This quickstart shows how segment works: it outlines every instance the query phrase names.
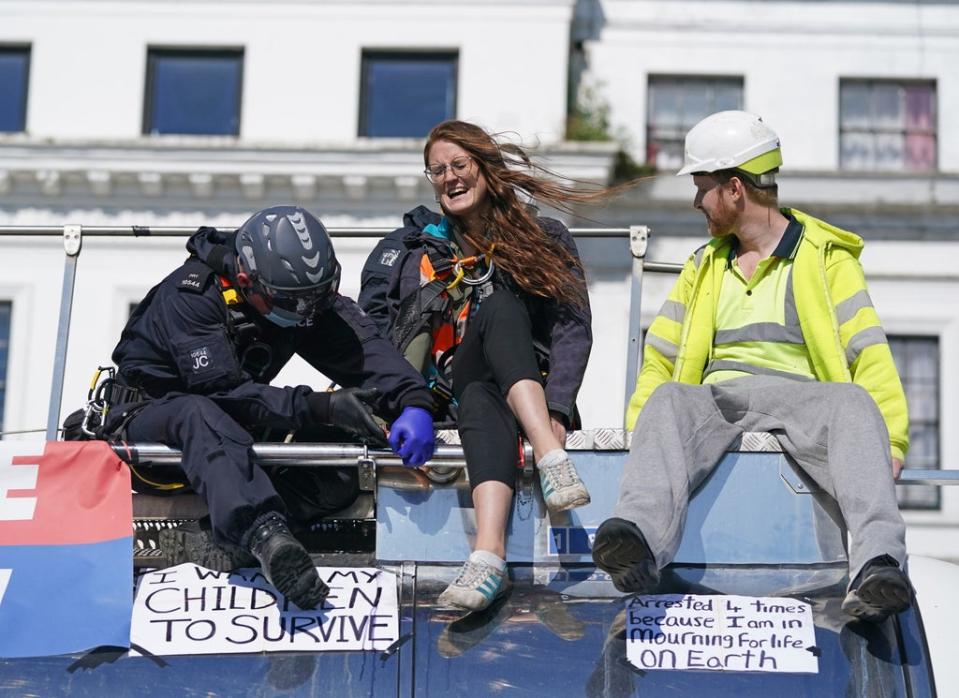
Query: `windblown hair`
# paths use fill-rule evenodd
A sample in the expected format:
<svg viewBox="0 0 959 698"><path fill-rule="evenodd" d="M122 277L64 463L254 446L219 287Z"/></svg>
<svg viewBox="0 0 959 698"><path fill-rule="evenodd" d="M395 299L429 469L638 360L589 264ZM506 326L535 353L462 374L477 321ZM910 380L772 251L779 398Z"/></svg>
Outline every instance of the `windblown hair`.
<svg viewBox="0 0 959 698"><path fill-rule="evenodd" d="M493 247L492 257L496 266L508 274L522 290L530 294L582 307L588 302L583 267L575 255L544 232L537 223L535 213L519 199L518 192L524 192L535 200L573 214L572 204L603 201L617 191L593 185L587 188L534 164L522 147L500 142L480 127L464 121L450 120L438 124L429 133L424 150L424 162L429 166L429 151L436 141L448 141L461 147L471 156L486 179L490 206L485 223L485 237L478 237L458 226L465 239L478 250L488 252ZM454 224L458 224L457 217L444 211Z"/></svg>

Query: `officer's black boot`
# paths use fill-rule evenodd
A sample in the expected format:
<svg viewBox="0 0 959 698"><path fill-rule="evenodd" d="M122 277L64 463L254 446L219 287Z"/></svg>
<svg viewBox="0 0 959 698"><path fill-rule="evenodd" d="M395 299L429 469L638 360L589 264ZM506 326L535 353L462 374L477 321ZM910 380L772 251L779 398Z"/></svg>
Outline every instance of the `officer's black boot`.
<svg viewBox="0 0 959 698"><path fill-rule="evenodd" d="M257 564L256 559L246 550L239 546L219 544L214 540L208 517L196 522L189 522L172 529L163 529L159 532L158 541L159 548L163 551L169 565L176 565L186 562L191 562L215 571L229 572L242 567L251 567Z"/></svg>
<svg viewBox="0 0 959 698"><path fill-rule="evenodd" d="M273 586L301 609L312 609L318 607L330 592L325 583L320 579L312 560L304 547L294 538L282 516L277 513L271 513L250 533L248 545L250 551L260 563L263 573Z"/></svg>

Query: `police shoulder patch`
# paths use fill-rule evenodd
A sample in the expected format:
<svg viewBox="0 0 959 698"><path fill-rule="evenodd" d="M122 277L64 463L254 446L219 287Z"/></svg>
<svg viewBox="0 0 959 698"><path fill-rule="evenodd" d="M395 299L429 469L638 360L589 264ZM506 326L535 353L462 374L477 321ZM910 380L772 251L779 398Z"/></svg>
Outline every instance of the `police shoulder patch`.
<svg viewBox="0 0 959 698"><path fill-rule="evenodd" d="M174 278L174 283L177 289L181 291L186 291L200 294L206 290L214 273L212 269L206 265L201 263L188 263L182 267Z"/></svg>
<svg viewBox="0 0 959 698"><path fill-rule="evenodd" d="M392 267L395 263L400 254L400 250L395 248L387 248L382 251L380 255L379 262L382 266Z"/></svg>

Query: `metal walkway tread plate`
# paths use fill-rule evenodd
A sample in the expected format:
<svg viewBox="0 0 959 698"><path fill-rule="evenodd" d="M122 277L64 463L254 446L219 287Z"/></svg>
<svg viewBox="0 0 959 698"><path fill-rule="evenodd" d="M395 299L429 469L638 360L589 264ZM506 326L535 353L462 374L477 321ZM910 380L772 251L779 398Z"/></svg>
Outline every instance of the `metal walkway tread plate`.
<svg viewBox="0 0 959 698"><path fill-rule="evenodd" d="M630 449L632 432L623 428L594 428L569 432L567 436L566 449L570 451L621 451ZM734 451L749 452L759 451L778 452L782 450L774 435L764 432L745 432L742 437L730 450ZM437 441L449 445L462 445L457 430L441 430L437 432Z"/></svg>

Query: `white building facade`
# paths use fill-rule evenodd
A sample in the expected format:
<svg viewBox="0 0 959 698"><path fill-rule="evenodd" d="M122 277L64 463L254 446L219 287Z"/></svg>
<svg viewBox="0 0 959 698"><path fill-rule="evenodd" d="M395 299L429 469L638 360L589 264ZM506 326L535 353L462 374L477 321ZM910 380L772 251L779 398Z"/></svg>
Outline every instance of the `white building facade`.
<svg viewBox="0 0 959 698"><path fill-rule="evenodd" d="M959 251L959 129L952 127L959 108L959 9L950 3L582 0L484 0L455 4L424 0L140 1L0 0L0 226L61 225L234 225L259 208L278 203L304 204L331 226L397 226L404 211L433 200L422 170L422 139L431 124L448 117L467 119L533 148L549 168L586 181L607 182L620 147L655 173L622 199L567 223L581 226L647 224L653 229L649 259L679 262L705 238L701 215L691 208L691 182L673 177L685 129L713 110L738 107L760 113L783 139L782 200L865 236L864 262L873 299L897 352L912 407L914 446L907 466L959 468L959 438L945 427L959 417L959 375L949 358L959 354L959 275L952 260ZM60 240L5 236L0 241L0 346L6 341L1 427L8 431L42 428L46 420L63 260ZM183 239L86 239L80 259L63 410L80 406L92 368L106 362L133 304L184 257ZM579 403L587 427L619 425L624 409L630 259L625 240L583 242L594 314L595 346ZM959 559L959 487L903 494L912 552ZM610 142L565 141L568 106L578 84L588 86L608 116ZM370 240L340 239L344 293L355 295ZM643 324L651 322L673 279L647 274L643 295ZM303 363L285 369L278 381L321 383Z"/></svg>

